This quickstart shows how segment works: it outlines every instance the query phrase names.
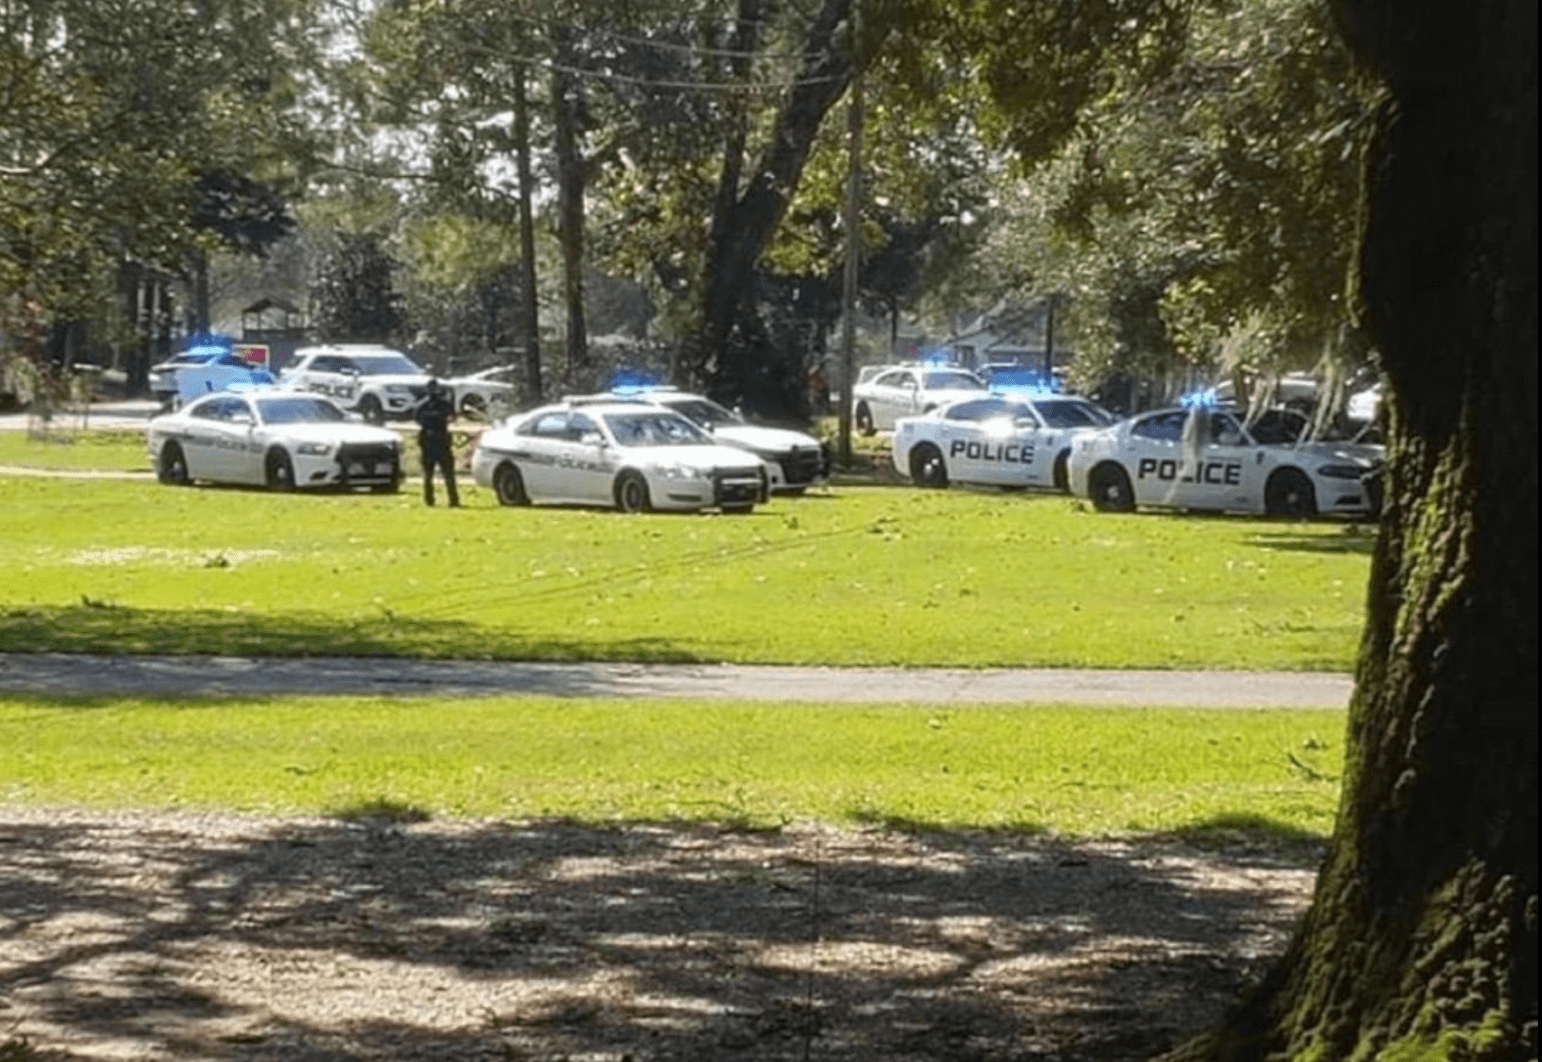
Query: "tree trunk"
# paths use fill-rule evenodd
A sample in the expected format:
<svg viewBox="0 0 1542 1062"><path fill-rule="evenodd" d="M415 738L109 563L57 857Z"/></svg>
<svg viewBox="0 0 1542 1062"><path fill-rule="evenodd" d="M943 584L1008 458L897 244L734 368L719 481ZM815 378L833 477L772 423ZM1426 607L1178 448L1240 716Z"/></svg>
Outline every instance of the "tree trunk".
<svg viewBox="0 0 1542 1062"><path fill-rule="evenodd" d="M588 364L584 287L584 217L585 172L579 141L581 119L580 86L576 77L568 71L575 67L576 60L568 39L569 30L563 29L558 33L557 62L553 76L553 97L558 195L559 232L564 268L563 286L566 310L566 378L570 383L577 382L577 376Z"/></svg>
<svg viewBox="0 0 1542 1062"><path fill-rule="evenodd" d="M826 0L805 35L803 51L807 58L778 116L768 147L759 159L742 193L726 209L720 204L714 219L706 267L699 372L712 374L721 361L740 306L750 287L757 261L781 220L796 190L814 140L824 116L844 92L854 71L845 26L853 0Z"/></svg>
<svg viewBox="0 0 1542 1062"><path fill-rule="evenodd" d="M530 159L529 107L523 70L516 70L514 86L514 133L519 191L519 221L521 256L520 289L523 308L521 327L523 339L525 376L523 401L527 407L540 405L543 395L533 211L532 202L534 185Z"/></svg>
<svg viewBox="0 0 1542 1062"><path fill-rule="evenodd" d="M1371 575L1366 632L1351 706L1343 803L1313 905L1288 953L1266 983L1214 1033L1174 1053L1183 1059L1535 1059L1537 1055L1537 781L1536 0L1395 5L1379 0L1337 0L1336 11L1351 42L1389 86L1369 170L1359 278L1365 319L1382 353L1392 409L1387 505Z"/></svg>

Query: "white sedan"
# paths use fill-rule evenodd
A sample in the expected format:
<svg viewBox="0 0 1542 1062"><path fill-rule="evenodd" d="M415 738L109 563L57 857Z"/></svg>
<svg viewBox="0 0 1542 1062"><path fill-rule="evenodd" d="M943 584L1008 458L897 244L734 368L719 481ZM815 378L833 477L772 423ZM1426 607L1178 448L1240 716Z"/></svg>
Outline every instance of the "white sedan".
<svg viewBox="0 0 1542 1062"><path fill-rule="evenodd" d="M147 431L147 449L160 481L177 485L198 481L266 486L271 489L367 487L376 491L397 491L401 480L401 441L396 432L352 421L337 404L323 396L272 390L246 393L216 392L195 400L174 412L151 418Z"/></svg>
<svg viewBox="0 0 1542 1062"><path fill-rule="evenodd" d="M1301 517L1325 514L1374 517L1378 508L1371 474L1380 468L1383 452L1380 447L1327 442L1269 445L1257 443L1230 412L1203 405L1144 413L1077 439L1068 462L1072 494L1089 498L1101 511L1128 511L1143 505Z"/></svg>
<svg viewBox="0 0 1542 1062"><path fill-rule="evenodd" d="M774 494L802 494L811 485L828 476L829 456L819 440L803 432L787 429L750 424L739 414L706 397L665 387L639 389L637 396L684 415L711 434L714 440L752 452L764 461L770 476L769 490Z"/></svg>
<svg viewBox="0 0 1542 1062"><path fill-rule="evenodd" d="M951 482L991 485L1007 488L1048 487L1064 490L1068 487L1067 462L1076 435L1103 427L1109 415L1093 403L1080 397L1045 394L1033 397L995 394L952 403L917 417L900 418L896 423L893 445L893 466L920 486L945 487Z"/></svg>
<svg viewBox="0 0 1542 1062"><path fill-rule="evenodd" d="M520 370L512 366L496 366L442 381L452 394L456 410L460 415L481 419L497 419L513 411L516 406L517 383Z"/></svg>
<svg viewBox="0 0 1542 1062"><path fill-rule="evenodd" d="M762 461L749 451L720 444L686 417L648 402L604 399L567 401L542 407L483 432L472 457L472 477L480 485L492 488L501 505L519 505L541 502L605 506L628 512L717 508L726 513L748 512L767 497L769 475Z"/></svg>
<svg viewBox="0 0 1542 1062"><path fill-rule="evenodd" d="M951 402L985 395L989 389L980 378L968 370L957 368L914 366L896 366L879 372L869 380L856 384L853 389L853 416L856 427L863 434L892 429L898 418L923 413Z"/></svg>

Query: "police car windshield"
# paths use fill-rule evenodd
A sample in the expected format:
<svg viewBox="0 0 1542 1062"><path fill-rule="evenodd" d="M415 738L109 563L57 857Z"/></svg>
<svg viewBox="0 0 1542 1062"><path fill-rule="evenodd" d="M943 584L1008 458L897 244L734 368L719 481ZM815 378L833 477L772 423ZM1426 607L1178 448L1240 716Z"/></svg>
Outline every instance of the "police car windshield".
<svg viewBox="0 0 1542 1062"><path fill-rule="evenodd" d="M1035 407L1049 427L1058 428L1101 427L1111 423L1111 419L1099 415L1102 411L1089 403L1065 399L1040 399L1035 402Z"/></svg>
<svg viewBox="0 0 1542 1062"><path fill-rule="evenodd" d="M986 390L985 384L971 373L956 371L927 371L922 374L923 387L929 390L949 389L954 390Z"/></svg>
<svg viewBox="0 0 1542 1062"><path fill-rule="evenodd" d="M356 355L352 360L361 375L423 375L423 370L403 354Z"/></svg>
<svg viewBox="0 0 1542 1062"><path fill-rule="evenodd" d="M701 398L664 400L664 404L700 425L707 427L739 425L742 421L729 410L710 400Z"/></svg>
<svg viewBox="0 0 1542 1062"><path fill-rule="evenodd" d="M713 440L691 421L680 415L665 411L610 413L603 417L608 430L620 445L641 447L711 445Z"/></svg>
<svg viewBox="0 0 1542 1062"><path fill-rule="evenodd" d="M257 405L263 424L332 423L347 420L344 412L331 402L307 396L288 396L258 399Z"/></svg>

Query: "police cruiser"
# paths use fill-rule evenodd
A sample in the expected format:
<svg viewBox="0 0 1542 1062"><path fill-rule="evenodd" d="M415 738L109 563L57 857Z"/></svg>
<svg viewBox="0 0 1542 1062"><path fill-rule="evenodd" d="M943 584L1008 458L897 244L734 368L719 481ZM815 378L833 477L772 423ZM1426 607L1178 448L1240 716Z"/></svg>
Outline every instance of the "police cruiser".
<svg viewBox="0 0 1542 1062"><path fill-rule="evenodd" d="M1380 446L1326 442L1267 444L1257 442L1231 412L1202 402L1185 407L1144 413L1097 432L1080 436L1074 443L1068 465L1071 493L1089 498L1100 511L1129 511L1141 505L1302 517L1319 515L1373 516L1380 510L1374 482L1385 455Z"/></svg>
<svg viewBox="0 0 1542 1062"><path fill-rule="evenodd" d="M607 396L567 399L497 424L482 433L472 457L472 476L479 485L492 488L501 505L523 505L539 502L605 506L628 512L716 509L726 513L745 513L766 499L769 477L763 462L747 450L721 445L688 418L651 402Z"/></svg>
<svg viewBox="0 0 1542 1062"><path fill-rule="evenodd" d="M1086 398L1058 395L992 394L954 402L919 416L900 418L894 426L893 459L896 470L908 473L917 485L941 488L955 482L1015 488L1032 487L1067 489L1067 463L1075 436L1104 426L1112 417Z"/></svg>

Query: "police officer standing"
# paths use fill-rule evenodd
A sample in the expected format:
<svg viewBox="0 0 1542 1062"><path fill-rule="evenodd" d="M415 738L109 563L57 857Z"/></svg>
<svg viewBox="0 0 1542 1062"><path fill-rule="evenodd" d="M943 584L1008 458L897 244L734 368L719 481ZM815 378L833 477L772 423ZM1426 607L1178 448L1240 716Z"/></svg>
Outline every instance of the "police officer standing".
<svg viewBox="0 0 1542 1062"><path fill-rule="evenodd" d="M429 379L424 397L415 409L415 418L420 428L419 437L420 453L423 472L423 490L425 505L435 505L434 482L436 471L443 472L450 507L460 507L454 471L454 457L449 427L454 411L452 402L438 379Z"/></svg>

